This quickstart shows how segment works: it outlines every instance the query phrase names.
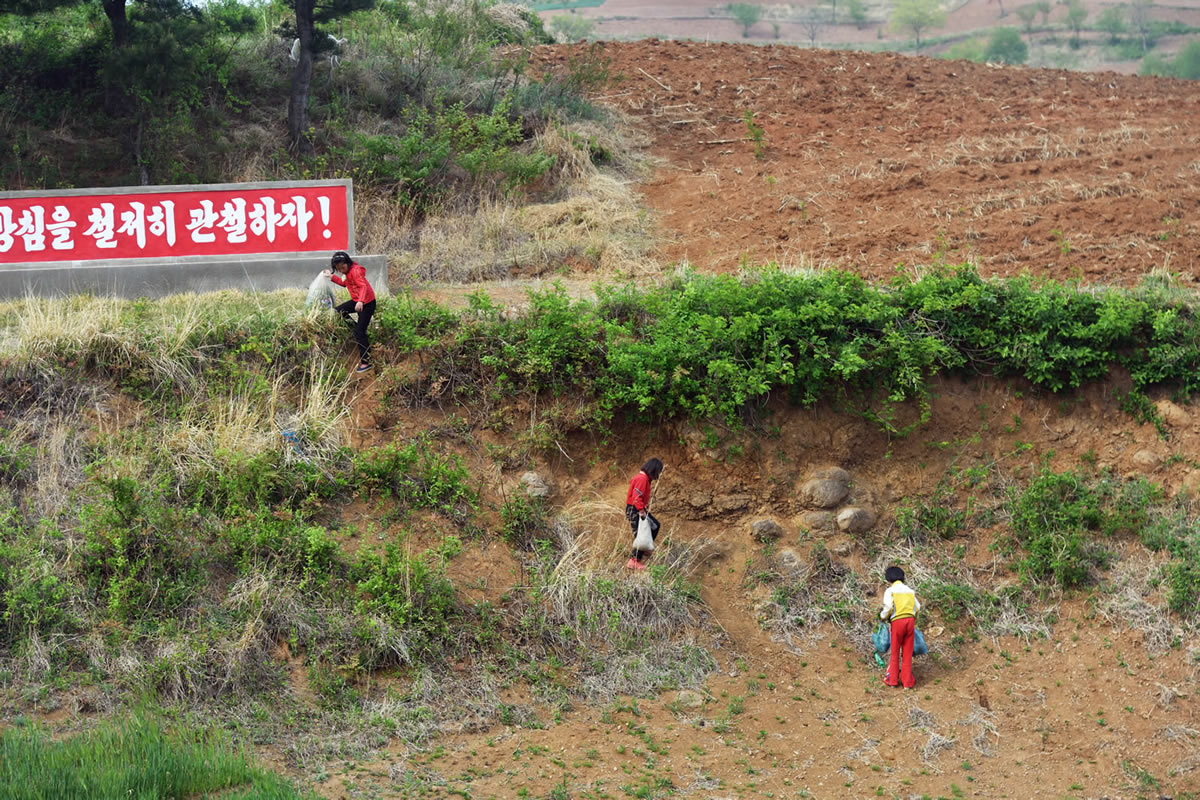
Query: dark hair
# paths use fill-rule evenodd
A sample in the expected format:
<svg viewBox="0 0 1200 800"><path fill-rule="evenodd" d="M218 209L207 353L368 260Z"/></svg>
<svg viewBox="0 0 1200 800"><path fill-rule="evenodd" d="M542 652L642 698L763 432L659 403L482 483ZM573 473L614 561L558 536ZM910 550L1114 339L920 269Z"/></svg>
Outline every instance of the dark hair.
<svg viewBox="0 0 1200 800"><path fill-rule="evenodd" d="M645 472L653 481L660 477L663 467L663 462L657 458L651 458L641 467L641 471Z"/></svg>
<svg viewBox="0 0 1200 800"><path fill-rule="evenodd" d="M352 264L352 258L346 251L336 251L331 258L331 266L335 266L340 263Z"/></svg>
<svg viewBox="0 0 1200 800"><path fill-rule="evenodd" d="M905 574L902 568L895 566L889 566L885 572L885 580L889 583L893 583L897 581L903 582L905 579Z"/></svg>

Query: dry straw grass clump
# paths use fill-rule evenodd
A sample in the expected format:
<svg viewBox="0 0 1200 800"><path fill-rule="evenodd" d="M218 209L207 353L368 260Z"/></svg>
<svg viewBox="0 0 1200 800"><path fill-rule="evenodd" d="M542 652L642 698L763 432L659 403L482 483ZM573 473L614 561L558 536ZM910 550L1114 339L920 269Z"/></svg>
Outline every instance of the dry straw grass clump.
<svg viewBox="0 0 1200 800"><path fill-rule="evenodd" d="M803 646L823 639L829 626L841 633L862 655L871 652L872 619L867 599L869 582L849 567L834 560L821 543L812 549L809 559L796 558L790 551L776 555L772 564L756 576L773 588L770 599L759 607L763 626L772 634L772 639L787 645L793 652L800 653Z"/></svg>
<svg viewBox="0 0 1200 800"><path fill-rule="evenodd" d="M348 380L344 373L315 352L303 366L282 369L270 378L269 391L233 390L216 397L209 395L201 377L205 367L221 357L233 333L263 321L263 330L282 330L288 325L303 327L317 321L306 319L299 290L258 295L228 291L205 294L178 294L146 302L104 297L77 296L52 300L32 297L0 305L0 354L16 371L27 371L33 384L51 383L61 366L91 366L104 371L134 370L185 399L181 420L166 428L162 437L163 453L181 476L227 468L232 461L280 448L285 460L329 461L344 442ZM71 455L71 443L80 424L81 407L68 408L62 397L78 396L79 392L56 395L52 408L43 409L36 429L39 453L55 454L55 463L74 471L81 460ZM40 465L38 482L50 497L51 483L67 483ZM44 416L57 408L57 421L47 426ZM292 442L280 437L285 430L294 435ZM101 409L98 398L87 404Z"/></svg>
<svg viewBox="0 0 1200 800"><path fill-rule="evenodd" d="M293 376L289 373L276 376L269 392L264 395L243 391L201 401L187 407L179 423L163 430L162 452L177 474L184 479L225 470L265 452L279 450L285 463L300 460L323 466L332 463L346 440L346 422L349 414L344 401L349 384L346 374L335 365L327 365L314 359L304 368L297 390L292 387Z"/></svg>
<svg viewBox="0 0 1200 800"><path fill-rule="evenodd" d="M117 298L75 295L65 298L48 298L32 297L0 304L0 357L11 359L18 364L41 366L62 356L69 358L92 354L126 364L138 350L129 327L122 324L122 313L128 302Z"/></svg>
<svg viewBox="0 0 1200 800"><path fill-rule="evenodd" d="M156 381L189 388L194 384L198 366L210 358L208 351L221 334L265 316L278 326L295 322L305 315L300 289L258 294L227 290L205 294L183 293L145 301L132 301L106 296L75 295L65 298L30 297L0 304L0 356L19 368L47 369L58 364L89 363L108 369L146 368Z"/></svg>
<svg viewBox="0 0 1200 800"><path fill-rule="evenodd" d="M579 259L607 271L631 271L645 268L641 261L649 245L648 221L634 196L630 183L618 178L597 173L573 188L570 197L556 202L519 206L507 199L488 200L470 212L429 216L420 230L418 248L397 258L397 268L402 278L429 282L458 283L501 279L516 275L535 275L564 266L569 260Z"/></svg>
<svg viewBox="0 0 1200 800"><path fill-rule="evenodd" d="M537 275L576 262L610 273L641 273L651 268L646 260L651 243L650 220L633 190L634 178L641 166L628 153L630 147L619 127L582 123L569 126L551 125L538 136L534 147L554 157L554 165L541 183L555 187L543 201L523 205L511 196L490 196L466 208L449 208L426 217L419 230L407 229L393 238L398 243L417 242L412 250L399 255L395 261L402 280L454 283L494 280L519 275ZM610 165L600 168L592 161L594 153L603 152Z"/></svg>
<svg viewBox="0 0 1200 800"><path fill-rule="evenodd" d="M1158 595L1162 565L1151 559L1138 560L1130 559L1121 562L1113 571L1108 580L1108 589L1098 607L1100 613L1108 623L1114 626L1124 626L1143 633L1145 650L1152 654L1159 654L1167 651L1178 638L1182 638L1184 631L1173 618L1165 604L1152 602L1152 598Z"/></svg>
<svg viewBox="0 0 1200 800"><path fill-rule="evenodd" d="M707 620L699 604L695 587L687 581L715 552L712 541L673 543L668 532L661 533L648 572L630 573L621 566L627 557L628 525L620 511L594 502L572 507L549 525L547 544L536 548L534 557L542 560L531 569L534 579L529 598L510 608L517 628L537 637L524 645L538 649L545 648L582 661L581 692L590 699L610 699L619 695L645 696L664 687L697 686L716 667L711 655L699 642L705 634Z"/></svg>

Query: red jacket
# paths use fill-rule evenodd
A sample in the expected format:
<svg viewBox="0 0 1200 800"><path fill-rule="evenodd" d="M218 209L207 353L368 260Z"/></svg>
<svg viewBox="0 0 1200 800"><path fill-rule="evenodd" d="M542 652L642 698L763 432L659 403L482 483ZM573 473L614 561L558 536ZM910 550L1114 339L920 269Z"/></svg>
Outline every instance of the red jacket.
<svg viewBox="0 0 1200 800"><path fill-rule="evenodd" d="M627 505L631 505L636 509L640 511L646 509L650 496L650 478L644 471L640 471L631 481L627 495Z"/></svg>
<svg viewBox="0 0 1200 800"><path fill-rule="evenodd" d="M344 279L335 269L330 277L331 281L347 288L352 301L366 303L375 300L375 295L366 277L365 268L353 261Z"/></svg>

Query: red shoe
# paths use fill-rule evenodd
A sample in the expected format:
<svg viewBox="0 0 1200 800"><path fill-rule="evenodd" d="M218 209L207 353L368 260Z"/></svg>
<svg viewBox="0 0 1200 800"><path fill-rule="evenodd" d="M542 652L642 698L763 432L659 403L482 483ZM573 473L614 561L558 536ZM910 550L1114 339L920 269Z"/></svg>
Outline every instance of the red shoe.
<svg viewBox="0 0 1200 800"><path fill-rule="evenodd" d="M636 559L631 557L625 566L630 569L637 570L642 570L646 569L645 565L641 562Z"/></svg>

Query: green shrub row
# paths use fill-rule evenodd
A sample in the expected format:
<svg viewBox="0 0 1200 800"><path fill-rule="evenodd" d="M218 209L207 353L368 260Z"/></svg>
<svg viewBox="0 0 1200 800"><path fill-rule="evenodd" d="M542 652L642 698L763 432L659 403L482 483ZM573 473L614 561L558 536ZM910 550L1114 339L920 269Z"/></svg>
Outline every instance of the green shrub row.
<svg viewBox="0 0 1200 800"><path fill-rule="evenodd" d="M915 400L922 421L928 419L929 378L937 374L1014 376L1052 392L1075 389L1120 367L1128 370L1136 397L1153 387L1169 386L1185 397L1200 388L1200 324L1189 305L1147 292L1112 289L1089 291L1074 285L1032 279L984 280L969 266L936 270L917 279L899 278L887 287L875 287L848 273L793 274L770 268L738 277L686 275L661 288L599 287L596 300L571 300L561 287L530 294L530 313L519 319L501 319L487 299L477 297L471 312L451 321L442 310L400 296L378 314L383 335L400 351L424 347L425 381L441 378L458 391L575 393L590 398L598 420L621 412L639 418L719 416L732 424L776 394L806 406L824 398L845 402L893 432L906 429L896 416L899 404Z"/></svg>

